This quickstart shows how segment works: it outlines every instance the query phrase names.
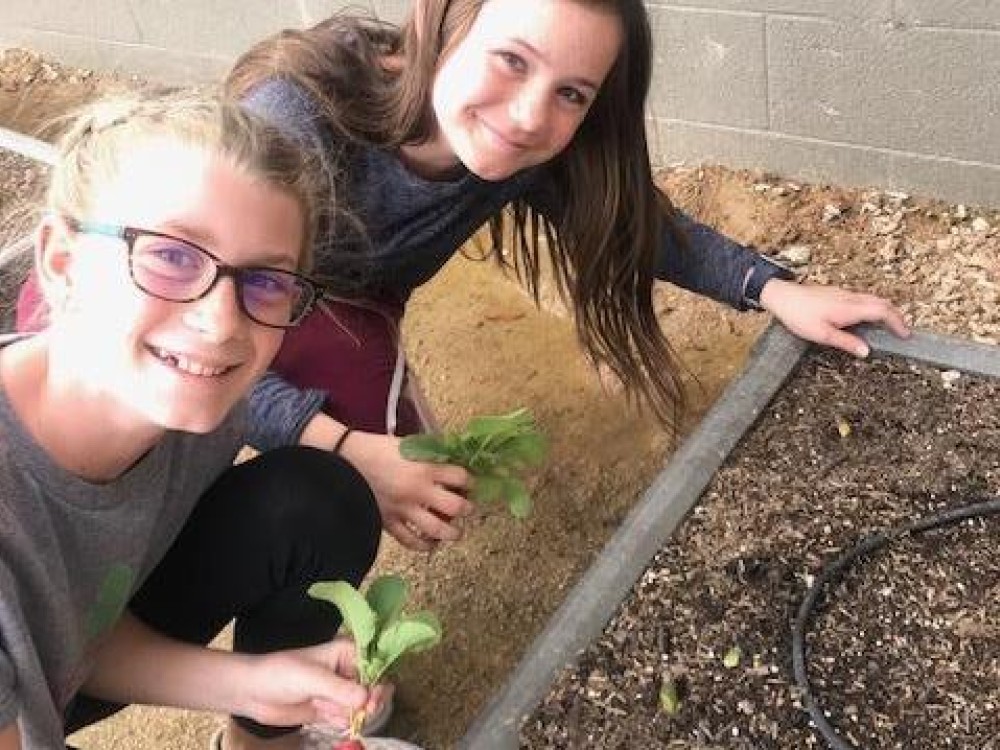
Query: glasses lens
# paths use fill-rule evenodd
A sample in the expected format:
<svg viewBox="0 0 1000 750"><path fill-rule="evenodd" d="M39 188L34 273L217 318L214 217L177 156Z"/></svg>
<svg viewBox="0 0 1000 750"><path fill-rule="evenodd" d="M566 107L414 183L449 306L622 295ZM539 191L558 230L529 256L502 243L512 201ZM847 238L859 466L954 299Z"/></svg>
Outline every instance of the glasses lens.
<svg viewBox="0 0 1000 750"><path fill-rule="evenodd" d="M245 310L255 320L266 325L277 326L287 326L298 322L311 300L312 292L308 284L296 274L275 269L265 268L249 268L239 270L239 285Z"/></svg>
<svg viewBox="0 0 1000 750"><path fill-rule="evenodd" d="M215 274L215 266L212 260L198 248L179 240L148 235L142 235L136 238L132 254L132 272L137 284L147 292L165 299L182 302L195 299L203 293L207 284L211 284Z"/></svg>

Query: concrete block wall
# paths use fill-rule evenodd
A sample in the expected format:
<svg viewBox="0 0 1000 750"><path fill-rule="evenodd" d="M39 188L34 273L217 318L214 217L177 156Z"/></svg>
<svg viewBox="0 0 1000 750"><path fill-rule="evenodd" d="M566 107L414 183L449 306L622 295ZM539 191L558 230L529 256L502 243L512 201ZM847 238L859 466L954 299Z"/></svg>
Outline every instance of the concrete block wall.
<svg viewBox="0 0 1000 750"><path fill-rule="evenodd" d="M216 79L225 72L235 57L256 41L282 28L312 25L343 7L374 12L378 17L399 22L404 16L410 0L169 0L2 0L0 7L0 47L23 46L70 64L97 69L126 71L170 83L202 82Z"/></svg>
<svg viewBox="0 0 1000 750"><path fill-rule="evenodd" d="M902 190L980 205L1000 205L1000 2L986 0L648 0L658 51L648 120L655 159L660 162L712 163L763 169L802 179ZM168 81L206 80L219 76L237 54L258 38L282 27L312 24L342 6L366 7L385 19L400 20L410 0L111 0L4 0L0 9L0 46L25 46L72 64L135 72Z"/></svg>
<svg viewBox="0 0 1000 750"><path fill-rule="evenodd" d="M853 185L873 185L990 206L1000 205L1000 3L987 0L675 0L648 3L655 27L658 54L650 111L653 148L663 161L708 162L765 169L806 179Z"/></svg>

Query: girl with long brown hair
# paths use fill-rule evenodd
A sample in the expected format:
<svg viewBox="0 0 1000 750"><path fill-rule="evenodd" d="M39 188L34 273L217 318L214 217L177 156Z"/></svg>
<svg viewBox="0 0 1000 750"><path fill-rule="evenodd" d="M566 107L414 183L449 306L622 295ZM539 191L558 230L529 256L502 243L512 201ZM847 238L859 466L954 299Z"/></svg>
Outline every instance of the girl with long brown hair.
<svg viewBox="0 0 1000 750"><path fill-rule="evenodd" d="M459 467L417 464L400 459L394 435L420 429L416 414L405 398L397 403L403 369L397 329L411 291L432 277L478 228L488 222L495 254L513 266L537 300L540 271L546 264L571 305L580 341L592 361L605 367L671 427L684 401L676 357L659 328L650 297L654 282L661 278L742 309L764 307L804 338L864 355L864 343L843 328L862 321L882 322L901 335L909 332L899 312L887 300L834 288L795 284L788 271L676 211L653 183L643 116L652 63L651 30L643 0L417 0L401 28L341 14L307 30L287 30L258 44L237 62L228 79L229 90L322 156L334 181L346 186L353 222L329 222L316 246L317 271L331 279L331 300L287 337L271 374L256 388L252 402L258 447L297 443L337 449L358 467L375 489L386 529L411 549L428 549L435 541L459 538L453 519L471 510L462 493L470 479Z"/></svg>

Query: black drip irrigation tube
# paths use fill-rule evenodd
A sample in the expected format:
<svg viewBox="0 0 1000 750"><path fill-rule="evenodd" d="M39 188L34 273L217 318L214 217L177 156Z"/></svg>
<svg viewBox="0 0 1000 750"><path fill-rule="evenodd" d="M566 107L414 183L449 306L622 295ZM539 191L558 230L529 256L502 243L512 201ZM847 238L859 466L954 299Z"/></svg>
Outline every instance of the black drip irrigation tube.
<svg viewBox="0 0 1000 750"><path fill-rule="evenodd" d="M1000 499L994 498L945 511L889 530L870 534L823 569L814 581L800 607L793 627L792 650L793 669L795 681L801 692L802 701L817 729L833 750L860 750L856 746L843 739L827 719L812 690L807 671L805 637L816 607L825 589L841 580L846 570L858 560L894 541L958 523L969 519L1000 514Z"/></svg>

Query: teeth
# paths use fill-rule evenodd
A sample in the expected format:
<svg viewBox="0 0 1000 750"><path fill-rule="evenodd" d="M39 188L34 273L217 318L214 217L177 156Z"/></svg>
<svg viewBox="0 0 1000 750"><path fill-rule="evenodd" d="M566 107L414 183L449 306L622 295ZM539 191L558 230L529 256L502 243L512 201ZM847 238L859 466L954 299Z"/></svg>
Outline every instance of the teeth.
<svg viewBox="0 0 1000 750"><path fill-rule="evenodd" d="M223 374L229 368L223 367L212 367L196 361L184 356L161 349L157 349L156 354L161 360L186 373L201 377L211 377Z"/></svg>

